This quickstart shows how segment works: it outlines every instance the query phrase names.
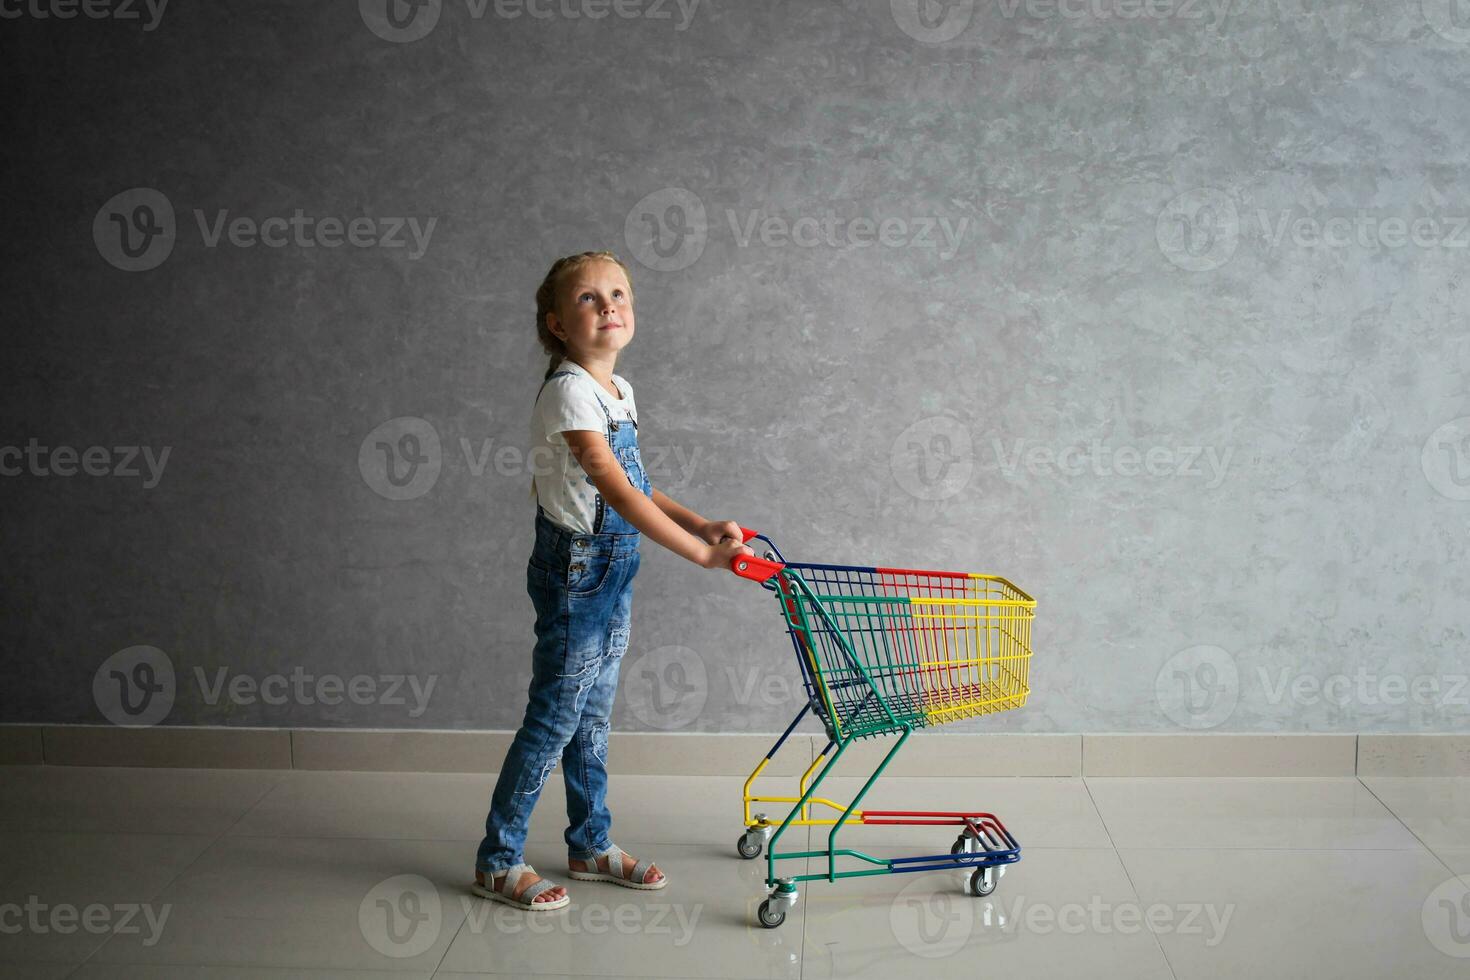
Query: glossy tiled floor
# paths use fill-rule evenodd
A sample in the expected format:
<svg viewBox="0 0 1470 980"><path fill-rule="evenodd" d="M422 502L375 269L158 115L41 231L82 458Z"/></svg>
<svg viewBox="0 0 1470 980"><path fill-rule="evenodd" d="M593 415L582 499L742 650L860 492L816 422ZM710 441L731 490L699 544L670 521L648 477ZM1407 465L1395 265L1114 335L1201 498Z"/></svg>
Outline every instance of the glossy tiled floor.
<svg viewBox="0 0 1470 980"><path fill-rule="evenodd" d="M615 776L611 788L616 840L632 853L654 857L671 878L665 890L642 894L605 884L568 882L572 906L534 917L478 899L466 891L493 776L0 766L0 973L7 977L192 978L563 976L800 977L1230 978L1470 978L1470 779L884 779L865 802L876 808L978 808L999 814L1024 845L1023 856L987 899L964 895L960 873L940 872L805 883L798 906L778 930L753 925L766 864L735 857L741 778ZM925 830L868 827L847 829L838 841L879 857L947 850L952 836ZM564 867L562 787L554 777L533 820L527 859L553 876ZM855 791L857 780L833 779L832 798Z"/></svg>

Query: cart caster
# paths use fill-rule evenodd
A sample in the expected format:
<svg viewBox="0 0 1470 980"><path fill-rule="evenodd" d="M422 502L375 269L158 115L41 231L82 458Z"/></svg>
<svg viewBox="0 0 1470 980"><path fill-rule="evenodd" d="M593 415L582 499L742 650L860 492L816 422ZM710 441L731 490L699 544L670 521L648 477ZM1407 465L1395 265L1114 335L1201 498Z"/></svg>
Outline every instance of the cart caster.
<svg viewBox="0 0 1470 980"><path fill-rule="evenodd" d="M977 897L983 897L993 893L998 883L999 876L996 868L992 867L976 868L970 879L969 886L970 892Z"/></svg>
<svg viewBox="0 0 1470 980"><path fill-rule="evenodd" d="M966 836L962 834L955 841L950 850L951 855L962 855L969 852L968 842Z"/></svg>
<svg viewBox="0 0 1470 980"><path fill-rule="evenodd" d="M737 842L737 851L741 857L748 860L753 859L760 855L765 844L773 834L775 828L765 822L765 813L758 813L753 816L756 823L749 827Z"/></svg>
<svg viewBox="0 0 1470 980"><path fill-rule="evenodd" d="M788 911L796 905L798 898L798 891L794 882L782 878L767 899L762 901L758 910L758 918L761 925L766 928L776 928L784 922Z"/></svg>

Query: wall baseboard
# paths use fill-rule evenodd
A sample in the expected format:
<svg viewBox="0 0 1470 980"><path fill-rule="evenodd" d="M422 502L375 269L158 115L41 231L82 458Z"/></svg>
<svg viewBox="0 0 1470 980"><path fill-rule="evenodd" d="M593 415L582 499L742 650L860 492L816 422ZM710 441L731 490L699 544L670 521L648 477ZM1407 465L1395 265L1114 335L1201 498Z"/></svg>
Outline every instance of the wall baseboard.
<svg viewBox="0 0 1470 980"><path fill-rule="evenodd" d="M920 734L911 739L885 772L893 776L1029 777L1122 776L1470 776L1470 734L1165 733L1029 734L1016 733ZM134 729L105 725L0 725L0 765L112 766L482 773L497 771L513 736L512 732L324 729L276 729L166 726ZM607 757L613 773L660 775L747 775L773 744L777 734L612 733ZM775 775L797 775L806 769L827 742L821 733L793 732L766 772ZM870 771L894 742L872 738L850 746L840 767L842 773Z"/></svg>

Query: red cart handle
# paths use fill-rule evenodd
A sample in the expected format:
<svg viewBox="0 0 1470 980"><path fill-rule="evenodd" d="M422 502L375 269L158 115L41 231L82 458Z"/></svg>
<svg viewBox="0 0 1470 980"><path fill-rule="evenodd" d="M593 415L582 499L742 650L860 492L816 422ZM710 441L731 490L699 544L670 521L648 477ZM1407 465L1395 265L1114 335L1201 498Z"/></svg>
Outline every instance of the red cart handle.
<svg viewBox="0 0 1470 980"><path fill-rule="evenodd" d="M750 555L740 555L731 559L730 568L737 575L758 582L764 582L784 567L784 563L760 558ZM759 532L741 526L742 542L747 542L752 538L758 536Z"/></svg>

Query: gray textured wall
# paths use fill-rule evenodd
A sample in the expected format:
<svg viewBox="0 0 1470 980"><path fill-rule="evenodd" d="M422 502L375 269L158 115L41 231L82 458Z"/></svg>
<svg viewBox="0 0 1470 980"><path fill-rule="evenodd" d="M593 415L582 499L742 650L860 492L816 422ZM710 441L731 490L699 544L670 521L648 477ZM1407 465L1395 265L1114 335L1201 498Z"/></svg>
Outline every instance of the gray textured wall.
<svg viewBox="0 0 1470 980"><path fill-rule="evenodd" d="M1466 301L1470 200L1470 12L1446 2L1046 2L562 4L429 3L407 24L384 18L384 3L172 3L158 15L57 18L34 6L3 23L7 104L3 410L3 721L431 728L514 728L524 705L533 617L523 581L534 510L526 498L525 426L544 363L532 336L533 290L555 256L590 248L615 249L634 269L639 333L618 368L637 386L653 482L701 512L768 531L791 559L999 571L1038 597L1031 705L972 727L1029 731L1466 729L1470 411ZM767 592L646 545L615 727L689 731L777 730L797 707L795 664ZM156 690L124 715L114 672Z"/></svg>

